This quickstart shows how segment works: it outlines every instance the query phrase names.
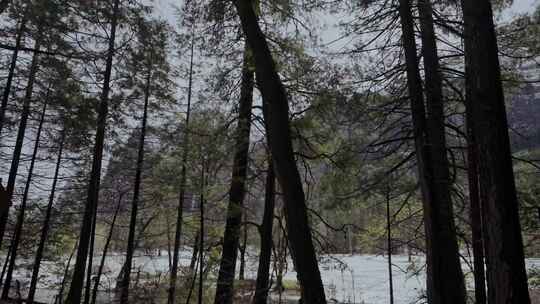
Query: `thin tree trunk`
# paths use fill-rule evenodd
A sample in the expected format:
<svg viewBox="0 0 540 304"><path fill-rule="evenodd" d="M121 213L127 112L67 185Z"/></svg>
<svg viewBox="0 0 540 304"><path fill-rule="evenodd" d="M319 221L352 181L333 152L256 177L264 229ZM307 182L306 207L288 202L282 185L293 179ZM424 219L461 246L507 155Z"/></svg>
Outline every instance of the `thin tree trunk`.
<svg viewBox="0 0 540 304"><path fill-rule="evenodd" d="M348 248L349 254L352 256L354 254L353 237L353 233L352 228L351 226L347 226L346 231L347 236Z"/></svg>
<svg viewBox="0 0 540 304"><path fill-rule="evenodd" d="M30 285L28 296L28 302L32 303L34 299L36 289L39 276L40 265L42 259L46 241L48 236L51 217L52 213L53 205L55 194L62 158L65 136L65 130L62 130L61 132L56 165L54 173L53 181L50 194L45 216L44 222L42 227L41 234L34 262L32 275Z"/></svg>
<svg viewBox="0 0 540 304"><path fill-rule="evenodd" d="M5 119L5 115L7 108L8 103L11 90L12 83L18 58L18 52L21 47L22 38L25 31L27 19L24 15L17 33L15 45L15 48L13 52L10 65L6 82L3 92L2 101L0 111L0 133L1 135ZM7 1L2 1L5 2L7 3Z"/></svg>
<svg viewBox="0 0 540 304"><path fill-rule="evenodd" d="M222 255L220 265L214 304L228 304L232 303L234 290L234 281L236 268L237 256L239 247L240 233L246 188L246 180L248 165L249 148L251 125L251 116L253 99L254 77L253 72L250 67L250 51L247 42L244 49L244 61L242 71L242 78L239 105L239 112L235 143L236 150L234 156L227 214L223 244Z"/></svg>
<svg viewBox="0 0 540 304"><path fill-rule="evenodd" d="M461 267L450 189L451 185L445 134L445 122L442 86L434 27L432 6L430 0L419 0L418 5L420 20L422 47L422 52L424 60L425 86L425 91L427 110L427 132L432 170L430 187L433 195L432 204L430 209L431 235L427 234L430 238L428 242L431 253L427 262L428 274L433 282L432 290L428 289L428 299L431 303L466 304L466 294L463 273Z"/></svg>
<svg viewBox="0 0 540 304"><path fill-rule="evenodd" d="M204 155L203 158L201 172L201 182L200 205L200 224L199 231L200 229L199 250L199 273L198 304L203 304L203 297L204 275L204 226L204 215L205 217L204 208L204 201L205 197L204 194L206 182L205 179L205 172L206 168L204 159Z"/></svg>
<svg viewBox="0 0 540 304"><path fill-rule="evenodd" d="M167 213L165 219L166 219L167 231L167 248L168 266L170 270L172 266L172 251L170 229L171 231L170 224L169 216Z"/></svg>
<svg viewBox="0 0 540 304"><path fill-rule="evenodd" d="M115 290L119 290L120 289L120 285L122 281L123 277L123 274L125 270L126 265L127 264L123 263L119 273L117 277L116 276L116 281Z"/></svg>
<svg viewBox="0 0 540 304"><path fill-rule="evenodd" d="M197 231L194 242L192 257L190 263L190 272L193 273L194 273L195 267L196 261L197 263L199 249L199 245L200 231Z"/></svg>
<svg viewBox="0 0 540 304"><path fill-rule="evenodd" d="M11 255L11 247L9 247L6 256L6 258L2 267L2 271L0 275L0 282L2 282L4 277L7 270L7 266L8 266Z"/></svg>
<svg viewBox="0 0 540 304"><path fill-rule="evenodd" d="M141 179L144 160L144 149L146 133L146 129L148 110L148 106L150 94L151 72L151 68L147 72L145 90L144 105L142 122L138 153L135 181L134 188L134 193L132 203L131 214L127 247L126 254L126 264L121 286L121 291L120 304L128 304L130 279L134 246L137 216L138 210Z"/></svg>
<svg viewBox="0 0 540 304"><path fill-rule="evenodd" d="M133 252L135 253L140 246L139 245L140 241L143 237L146 230L152 221L156 217L151 217L139 228L138 235L135 239ZM127 264L124 262L118 275L116 278L116 281L115 290L120 290L124 272L125 272L126 266ZM118 299L121 293L117 293Z"/></svg>
<svg viewBox="0 0 540 304"><path fill-rule="evenodd" d="M389 282L389 286L390 304L394 304L394 294L393 284L392 261L392 256L393 252L392 241L391 222L390 207L390 188L388 184L386 196L386 210L387 232L387 246L388 264Z"/></svg>
<svg viewBox="0 0 540 304"><path fill-rule="evenodd" d="M197 231L194 241L192 257L191 257L189 269L190 271L191 283L188 295L186 300L186 304L189 304L194 290L197 277L197 273L199 258L199 249L200 241L199 239L200 235L200 231Z"/></svg>
<svg viewBox="0 0 540 304"><path fill-rule="evenodd" d="M194 290L197 276L197 270L199 265L198 260L199 262L198 256L198 252L197 255L195 257L195 261L193 265L193 268L189 268L191 269L191 273L193 274L190 287L187 298L186 299L186 304L190 304L192 295ZM196 238L198 244L199 241L197 237L197 239Z"/></svg>
<svg viewBox="0 0 540 304"><path fill-rule="evenodd" d="M120 0L115 0L112 16L107 59L100 105L97 122L97 127L92 166L91 176L88 188L87 201L85 207L79 240L79 244L73 276L66 303L71 304L79 304L81 299L86 261L89 252L89 243L92 233L92 215L97 206L98 199L104 141L108 110L109 93L113 59L115 51L115 39L119 10Z"/></svg>
<svg viewBox="0 0 540 304"><path fill-rule="evenodd" d="M489 0L478 0L476 1L462 1L464 28L465 49L466 85L470 102L466 102L472 112L471 121L476 140L480 193L482 200L482 219L484 242L487 265L488 304L505 304L514 303L526 304L530 303L524 257L523 243L519 218L517 197L511 155L508 127L498 54L498 49L491 4Z"/></svg>
<svg viewBox="0 0 540 304"><path fill-rule="evenodd" d="M253 304L267 304L268 293L270 286L269 281L272 250L272 236L275 201L275 177L271 158L269 161L267 172L265 190L265 203L263 219L260 231L261 244L258 267L255 294L253 300Z"/></svg>
<svg viewBox="0 0 540 304"><path fill-rule="evenodd" d="M75 252L78 247L78 243L76 242L74 247L71 253L67 262L66 268L65 268L63 277L59 292L57 296L58 302L60 304L63 302L63 294L65 286L66 279L68 275L70 266L72 259L75 254Z"/></svg>
<svg viewBox="0 0 540 304"><path fill-rule="evenodd" d="M88 261L86 275L84 299L83 304L89 304L90 298L92 278L93 266L94 249L95 243L96 230L97 220L97 203L94 207L92 218L92 224L90 242L88 257Z"/></svg>
<svg viewBox="0 0 540 304"><path fill-rule="evenodd" d="M24 223L24 219L29 191L32 181L34 168L41 137L41 134L45 117L49 95L49 90L48 88L44 104L41 113L37 132L28 172L28 174L17 220L11 245L11 255L2 293L1 297L4 301L8 299L14 269L17 256L18 247L22 237L22 231Z"/></svg>
<svg viewBox="0 0 540 304"><path fill-rule="evenodd" d="M30 106L32 99L34 82L39 68L39 56L37 52L33 54L28 82L26 89L20 121L12 160L6 190L7 205L4 212L0 215L0 249L3 241L6 226L13 197L17 175L24 139L28 118L30 111ZM41 37L38 37L35 42L34 49L39 50L41 43Z"/></svg>
<svg viewBox="0 0 540 304"><path fill-rule="evenodd" d="M308 217L306 202L301 179L295 160L292 143L289 119L289 108L287 94L277 72L276 67L265 37L261 30L251 0L236 0L234 3L241 21L243 30L253 54L256 68L257 82L261 91L263 100L263 111L266 127L268 141L280 185L283 192L288 234L291 247L291 254L296 265L298 278L301 288L302 299L307 303L313 304L326 303L325 295L312 238Z"/></svg>
<svg viewBox="0 0 540 304"><path fill-rule="evenodd" d="M100 263L96 277L93 289L92 291L91 304L96 304L97 295L101 277L105 263L106 255L107 257L108 250L112 237L115 226L116 220L120 209L123 193L121 193L119 198L111 224L111 225L104 247Z"/></svg>
<svg viewBox="0 0 540 304"><path fill-rule="evenodd" d="M187 107L185 124L184 129L184 137L182 161L179 195L179 202L177 212L175 235L172 266L170 273L170 278L168 296L168 304L174 304L175 302L178 267L179 255L183 216L183 212L186 189L186 165L188 157L190 133L189 129L191 109L192 90L193 78L194 43L193 39L191 42L190 57L190 64L188 86Z"/></svg>
<svg viewBox="0 0 540 304"><path fill-rule="evenodd" d="M280 233L278 233L278 249L275 253L275 259L277 264L276 269L276 283L274 289L278 291L279 299L279 303L281 303L282 295L284 290L285 290L283 282L283 278L284 274L287 270L288 263L287 258L288 254L287 252L288 248L287 243L287 238L285 232L281 227L282 227L281 223L283 218L283 208L281 214L279 218L279 224L280 222L279 229Z"/></svg>
<svg viewBox="0 0 540 304"><path fill-rule="evenodd" d="M239 280L244 280L245 278L245 274L246 256L247 242L248 230L248 226L243 224L242 229L243 234L242 239L242 244L239 249L240 253L240 263L239 276Z"/></svg>

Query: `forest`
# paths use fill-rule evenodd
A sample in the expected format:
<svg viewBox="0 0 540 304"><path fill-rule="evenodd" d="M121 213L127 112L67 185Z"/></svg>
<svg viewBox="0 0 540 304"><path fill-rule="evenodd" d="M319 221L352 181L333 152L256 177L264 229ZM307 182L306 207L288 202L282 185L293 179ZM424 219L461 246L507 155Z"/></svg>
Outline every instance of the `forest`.
<svg viewBox="0 0 540 304"><path fill-rule="evenodd" d="M117 303L194 304L282 304L540 304L540 0L0 0L0 303L94 304Z"/></svg>

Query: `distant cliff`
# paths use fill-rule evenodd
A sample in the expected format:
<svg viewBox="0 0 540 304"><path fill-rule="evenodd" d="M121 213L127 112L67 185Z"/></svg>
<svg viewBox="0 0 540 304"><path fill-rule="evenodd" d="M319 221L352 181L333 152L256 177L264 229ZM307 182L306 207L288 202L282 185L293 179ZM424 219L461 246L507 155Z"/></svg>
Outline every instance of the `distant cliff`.
<svg viewBox="0 0 540 304"><path fill-rule="evenodd" d="M512 94L508 94L509 98L508 109L508 116L509 124L511 129L510 134L513 152L517 152L522 150L540 148L540 83L535 83L531 82L523 85ZM540 79L540 73L537 68L530 68L526 70L526 79L530 81Z"/></svg>

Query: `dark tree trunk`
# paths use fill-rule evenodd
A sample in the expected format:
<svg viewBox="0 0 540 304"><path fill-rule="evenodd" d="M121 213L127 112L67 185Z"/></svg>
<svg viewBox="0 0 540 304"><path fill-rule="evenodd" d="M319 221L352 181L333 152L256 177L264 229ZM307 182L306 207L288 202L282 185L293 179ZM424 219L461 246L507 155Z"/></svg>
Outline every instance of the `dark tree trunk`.
<svg viewBox="0 0 540 304"><path fill-rule="evenodd" d="M190 143L190 135L189 131L191 110L192 86L193 82L194 46L194 42L192 39L191 43L189 77L186 116L184 130L184 137L182 161L181 174L180 178L179 201L177 211L175 235L174 244L172 266L170 273L170 278L168 294L168 304L174 304L175 302L179 255L181 237L183 216L183 212L186 189L186 167Z"/></svg>
<svg viewBox="0 0 540 304"><path fill-rule="evenodd" d="M81 226L81 231L79 237L79 245L77 252L76 261L72 280L66 303L71 304L79 304L81 299L86 262L89 251L89 243L92 233L93 213L97 206L98 199L103 150L105 133L108 111L108 106L112 66L115 49L115 40L120 0L115 0L112 16L106 67L104 75L104 80L98 116L92 167L85 208Z"/></svg>
<svg viewBox="0 0 540 304"><path fill-rule="evenodd" d="M484 252L482 234L481 202L480 197L478 183L478 165L475 138L471 123L471 115L470 111L467 111L467 137L468 144L467 148L468 170L469 197L470 203L470 220L472 239L474 271L475 300L475 304L486 304L487 298L485 284ZM470 109L469 105L466 109ZM466 102L469 101L468 97Z"/></svg>
<svg viewBox="0 0 540 304"><path fill-rule="evenodd" d="M16 37L15 48L13 52L9 69L7 78L6 83L4 87L1 106L0 111L0 133L1 135L5 119L5 115L7 107L11 90L12 83L18 58L18 52L21 47L22 37L24 33L27 21L26 17L23 17ZM3 1L2 4L7 2L9 1Z"/></svg>
<svg viewBox="0 0 540 304"><path fill-rule="evenodd" d="M185 304L190 304L191 302L191 297L192 297L195 286L197 276L198 258L198 251L196 257L195 255L195 260L193 264L193 268L190 267L191 273L192 273L192 277L190 287L186 300ZM198 238L197 237L196 242L197 240L197 247L199 242Z"/></svg>
<svg viewBox="0 0 540 304"><path fill-rule="evenodd" d="M386 210L387 232L387 247L388 263L389 285L390 304L394 304L394 295L393 282L392 261L393 250L392 241L392 237L391 224L392 222L390 212L390 200L391 202L390 193L390 186L388 186L386 196Z"/></svg>
<svg viewBox="0 0 540 304"><path fill-rule="evenodd" d="M170 236L171 231L170 224L169 215L167 214L165 218L167 227L167 248L168 266L170 270L172 266L172 253L171 234Z"/></svg>
<svg viewBox="0 0 540 304"><path fill-rule="evenodd" d="M27 178L18 216L10 249L11 254L1 297L3 300L7 300L9 296L9 292L11 287L11 283L19 246L22 236L22 231L24 223L24 219L30 186L31 186L36 158L39 147L41 134L42 130L49 96L49 90L47 90L47 94L41 113L38 127L32 154Z"/></svg>
<svg viewBox="0 0 540 304"><path fill-rule="evenodd" d="M139 228L138 235L135 239L134 244L133 252L136 252L139 247L140 240L142 239L146 230L155 217L151 217ZM124 261L116 279L116 284L115 289L120 291L121 287L122 281L127 264ZM120 293L117 293L118 297L118 301L119 299Z"/></svg>
<svg viewBox="0 0 540 304"><path fill-rule="evenodd" d="M200 231L197 231L194 241L192 257L191 258L189 269L190 269L191 281L190 289L186 300L186 304L189 304L192 295L194 290L197 277L197 273L199 257L200 235Z"/></svg>
<svg viewBox="0 0 540 304"><path fill-rule="evenodd" d="M289 119L289 107L287 94L278 74L269 48L265 37L261 30L251 0L235 0L235 5L242 23L242 27L250 47L253 52L256 69L257 82L261 91L263 100L263 112L266 126L267 138L279 183L283 192L288 234L291 247L291 254L296 265L303 300L307 303L313 304L326 303L325 295L311 233L302 182L295 160L292 144Z"/></svg>
<svg viewBox="0 0 540 304"><path fill-rule="evenodd" d="M254 294L253 304L267 304L268 293L270 286L269 280L270 272L270 267L272 251L272 236L275 201L275 177L271 159L269 159L269 163L267 171L265 190L265 203L263 221L260 230L261 245L259 259L256 283L255 296Z"/></svg>
<svg viewBox="0 0 540 304"><path fill-rule="evenodd" d="M421 6L421 20L423 48L425 60L426 84L426 95L428 99L428 120L426 116L415 38L413 17L411 11L411 4L409 0L399 0L399 12L403 34L402 39L406 61L406 69L411 106L419 180L421 187L423 199L424 223L426 235L427 292L428 303L465 303L465 293L464 282L460 267L458 247L456 240L449 186L448 162L446 154L442 97L440 78L438 70L438 60L430 7L429 3L423 2Z"/></svg>
<svg viewBox="0 0 540 304"><path fill-rule="evenodd" d="M34 82L39 68L39 56L37 52L33 54L29 77L26 89L20 121L15 145L7 185L5 190L6 194L7 208L1 208L5 210L0 216L0 249L3 241L6 226L9 214L9 210L11 206L14 192L18 169L23 145L28 118L30 111L30 106L32 99ZM39 50L41 43L41 39L39 36L35 42L34 49Z"/></svg>
<svg viewBox="0 0 540 304"><path fill-rule="evenodd" d="M8 248L8 249L4 263L2 267L2 271L0 275L0 282L2 282L4 277L7 270L7 266L8 266L11 255L11 247Z"/></svg>
<svg viewBox="0 0 540 304"><path fill-rule="evenodd" d="M78 243L76 243L70 255L65 268L60 287L60 289L55 302L56 303L58 302L59 304L63 303L63 294L67 277L69 273L69 269L71 264L72 259L75 254L75 252L78 247Z"/></svg>
<svg viewBox="0 0 540 304"><path fill-rule="evenodd" d="M88 257L88 261L86 274L85 291L83 304L89 304L91 291L92 274L93 268L93 262L94 252L95 240L97 220L97 204L96 204L93 211L92 218L92 224L90 242Z"/></svg>
<svg viewBox="0 0 540 304"><path fill-rule="evenodd" d="M422 47L422 52L424 60L425 86L425 91L427 110L427 133L432 171L429 175L432 196L431 205L427 214L430 218L431 232L426 234L429 238L427 242L429 252L427 262L428 276L432 282L432 288L428 290L428 300L432 303L443 303L454 304L466 302L466 295L464 279L461 267L450 189L451 185L445 134L445 119L442 86L434 27L432 6L430 0L419 0L418 5L420 20Z"/></svg>
<svg viewBox="0 0 540 304"><path fill-rule="evenodd" d="M96 304L97 295L101 277L105 263L106 255L107 257L108 250L113 234L118 213L120 209L123 194L120 194L111 224L111 225L104 247L100 263L93 287L91 300L91 304Z"/></svg>
<svg viewBox="0 0 540 304"><path fill-rule="evenodd" d="M199 248L199 243L200 233L201 232L197 231L194 242L193 251L191 259L189 268L191 273L194 273L196 264L198 258Z"/></svg>
<svg viewBox="0 0 540 304"><path fill-rule="evenodd" d="M204 227L205 229L204 222L205 211L204 208L204 202L205 198L204 193L206 184L205 175L206 166L205 165L204 159L203 159L201 171L201 182L200 205L200 224L199 231L200 229L199 248L199 274L198 297L198 304L203 304L203 297L204 275Z"/></svg>
<svg viewBox="0 0 540 304"><path fill-rule="evenodd" d="M482 219L484 242L487 265L488 299L489 304L516 303L525 304L530 303L524 259L524 254L515 183L513 171L507 120L498 54L498 49L491 4L488 0L462 1L464 26L466 79L466 84L470 101L466 103L472 112L470 122L474 131L476 141L480 192L482 200Z"/></svg>
<svg viewBox="0 0 540 304"><path fill-rule="evenodd" d="M242 244L239 248L240 254L240 261L239 276L239 280L244 280L245 278L246 255L247 245L248 230L248 226L244 224L243 226L242 224L242 234L243 232L242 239ZM245 212L244 214L244 219L245 217Z"/></svg>
<svg viewBox="0 0 540 304"><path fill-rule="evenodd" d="M244 61L242 71L241 93L240 94L238 123L236 133L235 145L236 149L233 162L231 185L229 192L229 200L224 237L222 254L214 304L228 304L232 303L237 256L239 247L240 233L246 188L245 184L247 175L251 124L251 115L253 98L254 78L253 72L250 67L250 51L246 43L244 51Z"/></svg>
<svg viewBox="0 0 540 304"><path fill-rule="evenodd" d="M469 189L470 211L470 219L473 253L473 267L475 295L475 304L487 304L485 262L484 244L483 240L482 223L482 199L480 195L478 169L478 156L475 132L472 126L473 120L471 93L470 86L466 86L466 96L465 100L466 108L467 149L468 181Z"/></svg>
<svg viewBox="0 0 540 304"><path fill-rule="evenodd" d="M39 276L39 271L45 245L49 231L52 212L56 189L62 158L65 136L65 130L61 131L61 132L56 165L54 173L53 181L50 194L45 216L44 222L42 227L41 234L34 262L33 269L29 291L28 296L28 302L32 303L34 299L36 289Z"/></svg>
<svg viewBox="0 0 540 304"><path fill-rule="evenodd" d="M283 208L279 218L279 228L278 239L277 250L274 251L274 255L275 259L274 266L276 270L276 283L273 291L278 291L279 295L279 302L281 303L282 294L284 290L283 277L287 269L288 265L287 256L288 256L287 249L288 251L287 241L287 237L285 232L282 228L283 212Z"/></svg>
<svg viewBox="0 0 540 304"><path fill-rule="evenodd" d="M130 279L134 249L137 215L138 211L140 187L144 158L144 149L145 141L149 98L150 96L151 70L149 69L146 79L144 98L144 103L143 114L137 161L136 168L136 173L134 187L134 193L132 203L130 222L127 248L126 252L125 271L124 270L121 286L121 291L120 304L128 304Z"/></svg>

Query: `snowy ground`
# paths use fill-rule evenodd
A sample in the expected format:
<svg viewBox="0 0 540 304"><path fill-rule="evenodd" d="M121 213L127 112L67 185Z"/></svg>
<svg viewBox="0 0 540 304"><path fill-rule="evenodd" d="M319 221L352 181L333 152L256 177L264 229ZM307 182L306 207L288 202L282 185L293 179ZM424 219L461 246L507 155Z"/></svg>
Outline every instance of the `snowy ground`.
<svg viewBox="0 0 540 304"><path fill-rule="evenodd" d="M361 303L370 304L389 303L388 262L387 257L370 255L335 255L322 257L320 268L327 297L336 300L340 303ZM423 264L423 257L413 257L412 262L409 261L407 256L393 256L393 268L394 296L396 304L423 303L419 300L425 288L423 269L420 269ZM43 302L52 303L57 290L51 290L51 286L58 285L61 281L62 266L46 262L41 271L44 275L40 283L40 289L36 299ZM166 280L168 268L168 259L167 254L160 256L139 256L134 259L134 271L140 269L141 273L162 274ZM107 257L102 282L105 286L114 286L116 277L121 267L124 257L120 255L112 255ZM257 267L257 257L253 256L248 259L246 277L255 279ZM22 282L21 289L24 290L29 280L28 271L23 270L16 273L16 279ZM181 265L187 266L191 255L190 251L181 253ZM528 267L540 267L540 259L528 259L527 263ZM285 279L296 280L296 273L290 271L285 275ZM99 264L101 257L99 256L94 259L94 265ZM463 270L468 273L467 267L464 263ZM292 270L292 264L287 269ZM413 274L418 270L418 275ZM93 269L97 271L97 266Z"/></svg>

